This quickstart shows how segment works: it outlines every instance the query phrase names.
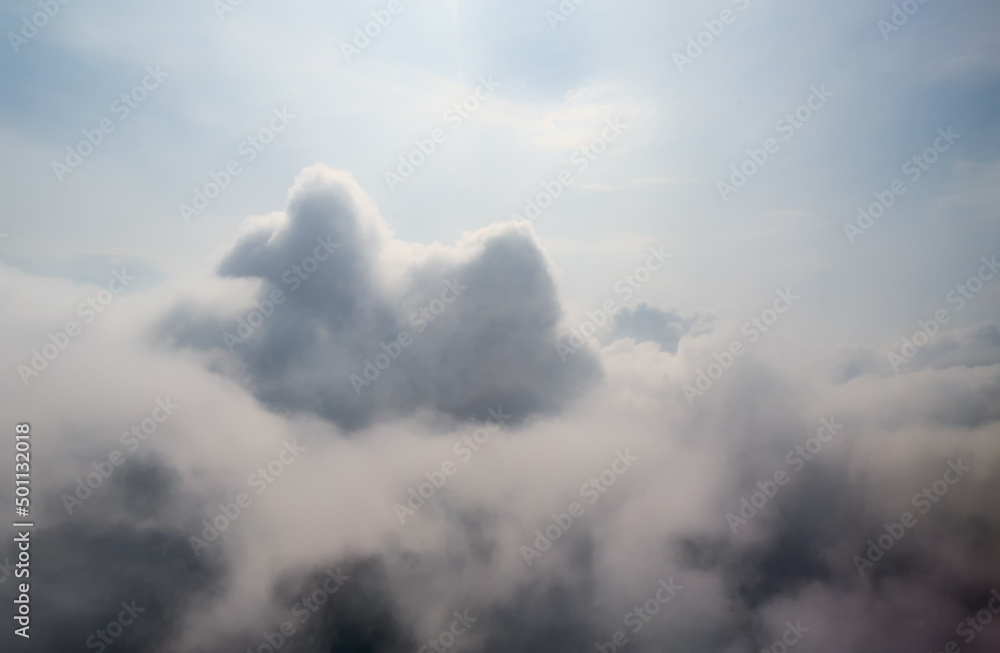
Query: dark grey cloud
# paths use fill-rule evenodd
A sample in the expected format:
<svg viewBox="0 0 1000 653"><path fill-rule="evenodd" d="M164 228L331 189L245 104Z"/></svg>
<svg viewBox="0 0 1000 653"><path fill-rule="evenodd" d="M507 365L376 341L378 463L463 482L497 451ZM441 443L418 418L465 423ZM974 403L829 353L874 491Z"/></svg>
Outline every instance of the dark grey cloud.
<svg viewBox="0 0 1000 653"><path fill-rule="evenodd" d="M613 329L607 338L608 342L629 336L638 342L655 341L664 352L676 354L680 339L687 334L697 335L710 332L712 327L712 317L707 313L699 311L684 315L676 309L662 309L643 302L634 307L624 307L615 312Z"/></svg>
<svg viewBox="0 0 1000 653"><path fill-rule="evenodd" d="M187 539L196 522L199 499L184 489L180 476L160 461L151 459L126 461L116 475L100 489L102 494L68 517L57 494L47 496L50 517L31 531L29 578L8 578L4 588L14 590L14 582L29 582L32 590L30 641L13 635L12 628L4 628L0 641L5 641L4 651L38 651L97 650L140 652L162 650L182 633L185 616L220 596L228 583L229 571L221 555L194 556ZM7 560L17 560L18 549L10 543L3 548ZM116 633L117 626L107 627L123 615L126 626ZM69 485L59 490L72 493L75 488Z"/></svg>
<svg viewBox="0 0 1000 653"><path fill-rule="evenodd" d="M933 326L927 321L927 330L916 329L903 335L881 351L872 346L855 343L837 345L833 352L831 366L831 379L837 383L846 383L854 379L868 375L888 376L918 372L928 369L946 369L952 367L976 368L1000 364L1000 323L986 322L948 330Z"/></svg>
<svg viewBox="0 0 1000 653"><path fill-rule="evenodd" d="M293 653L313 653L332 651L367 653L410 653L419 647L413 627L395 598L384 560L376 557L332 559L328 565L306 571L288 572L273 586L272 603L281 609L281 618L249 625L244 632L200 650L208 653L222 646L228 651L258 651L262 646L275 645L282 651Z"/></svg>
<svg viewBox="0 0 1000 653"><path fill-rule="evenodd" d="M939 397L916 385L912 397L898 393L899 384L911 382L879 373L871 403L893 414L907 414L907 420L871 421L860 401L830 405L830 412L845 424L841 434L794 474L784 455L805 442L815 429L798 413L808 396L781 376L757 366L735 371L709 410L712 431L721 426L728 434L708 441L723 446L729 461L726 468L736 481L718 510L736 512L741 498L761 493L759 482L769 483L778 469L789 473L790 481L761 507L740 533L705 536L682 535L673 543L685 569L718 575L731 602L730 613L720 619L718 634L730 633L721 650L762 650L775 639L765 627L769 613L780 605L821 635L810 640L810 650L870 653L885 650L941 650L948 640L960 642L964 651L990 651L1000 643L1000 631L982 632L968 648L956 634L957 624L984 608L1000 578L990 552L1000 545L1000 512L988 497L1000 490L996 447L985 447L977 456L972 429L997 434L1000 423L996 410L1000 377L968 357L971 366L944 366L923 384L942 391ZM914 514L917 523L861 576L854 557L866 555L871 542L886 534L885 525L899 522L904 511ZM931 487L951 462L962 458L971 470L925 513L914 504L915 496ZM902 441L909 450L923 452L905 461L887 452ZM892 476L865 468L869 456L877 456ZM943 424L953 430L945 441L933 432ZM968 340L960 332L943 334L945 340ZM822 610L811 601L821 595ZM899 623L920 625L902 630Z"/></svg>
<svg viewBox="0 0 1000 653"><path fill-rule="evenodd" d="M259 224L237 240L218 266L219 276L260 279L259 304L272 313L241 342L226 339L225 332L238 337L237 318L247 318L257 304L247 306L240 316L225 315L187 303L175 307L162 327L162 334L179 346L230 351L239 364L239 378L266 405L277 411L313 412L347 429L357 429L382 416L401 416L419 409L432 409L464 420L479 417L499 405L518 420L536 413L552 413L595 381L601 373L595 357L587 351L562 362L556 349L561 308L546 260L530 232L515 224L492 230L477 242L453 253L430 249L422 260L407 260L407 248L392 241L388 231L351 178L317 166L302 174L289 202L286 221ZM389 266L402 269L399 279L389 281ZM272 308L268 302L279 291L283 303Z"/></svg>
<svg viewBox="0 0 1000 653"><path fill-rule="evenodd" d="M855 378L868 374L884 372L885 368L877 350L873 347L853 343L837 345L832 352L831 373L831 380L836 383L845 383Z"/></svg>
<svg viewBox="0 0 1000 653"><path fill-rule="evenodd" d="M918 337L915 342L914 334L921 332L916 330L894 344L892 351L900 354L905 351L909 361L898 365L899 374L926 369L943 369L956 366L971 367L989 366L1000 364L1000 323L988 322L952 330L935 332L931 329L933 335L925 341Z"/></svg>

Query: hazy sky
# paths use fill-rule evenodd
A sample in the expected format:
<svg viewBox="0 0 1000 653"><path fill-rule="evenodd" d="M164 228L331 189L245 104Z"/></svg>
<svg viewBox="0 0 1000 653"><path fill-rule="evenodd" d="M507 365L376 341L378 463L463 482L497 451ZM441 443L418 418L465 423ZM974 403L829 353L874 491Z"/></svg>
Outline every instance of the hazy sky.
<svg viewBox="0 0 1000 653"><path fill-rule="evenodd" d="M277 629L297 597L338 563L354 577L290 646L301 651L416 651L467 607L483 617L450 650L592 651L671 575L685 586L629 650L760 651L797 618L813 623L810 651L940 650L1000 582L996 497L1000 428L1000 111L1000 6L992 2L552 1L382 0L347 3L208 0L150 3L16 0L2 3L0 294L5 336L0 352L0 405L9 425L27 420L36 431L37 640L17 650L76 650L134 594L153 607L110 651L258 650L264 628ZM189 540L249 483L247 476L297 437L304 450L221 544L193 552ZM925 524L874 576L859 574L851 559L909 506ZM737 538L726 517L781 467L793 484ZM585 508L560 550L528 565L523 547L575 498ZM965 482L927 518L909 499L960 459L975 463ZM832 417L847 425L822 459L799 473L784 455ZM448 459L460 470L410 525L396 507ZM77 510L63 498L117 447L126 460ZM627 478L593 508L576 489L606 467ZM454 444L483 424L497 427L483 453ZM130 449L122 432L152 416L161 430ZM1000 624L961 650L995 650ZM168 396L183 407L161 422L151 411Z"/></svg>

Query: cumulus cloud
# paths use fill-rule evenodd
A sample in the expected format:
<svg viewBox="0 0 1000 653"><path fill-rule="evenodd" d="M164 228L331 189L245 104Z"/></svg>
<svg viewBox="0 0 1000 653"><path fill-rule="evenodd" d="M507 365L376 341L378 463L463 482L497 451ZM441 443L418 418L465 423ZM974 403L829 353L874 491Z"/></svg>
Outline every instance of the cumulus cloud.
<svg viewBox="0 0 1000 653"><path fill-rule="evenodd" d="M526 225L511 224L470 234L454 246L417 247L396 241L372 204L349 175L318 166L305 170L292 189L286 213L250 222L218 266L218 275L260 282L254 303L245 305L239 318L185 305L173 311L162 330L180 346L228 349L239 363L239 378L266 404L276 409L312 412L348 429L360 428L381 416L402 416L426 408L464 420L485 415L489 408L502 405L520 419L556 410L601 374L595 358L586 352L563 363L555 349L561 312L549 264ZM241 328L237 319L258 320Z"/></svg>

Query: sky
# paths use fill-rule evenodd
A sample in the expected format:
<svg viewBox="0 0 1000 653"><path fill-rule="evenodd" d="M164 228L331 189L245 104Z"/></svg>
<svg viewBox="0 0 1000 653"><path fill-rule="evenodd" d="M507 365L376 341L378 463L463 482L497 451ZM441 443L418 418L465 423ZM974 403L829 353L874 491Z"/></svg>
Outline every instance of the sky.
<svg viewBox="0 0 1000 653"><path fill-rule="evenodd" d="M15 505L16 428L30 429L30 575L15 576L19 528L4 526L0 588L13 618L22 592L30 597L30 627L8 618L2 650L215 651L688 651L994 651L1000 643L1000 515L995 504L1000 478L1000 112L1000 8L993 2L561 1L368 0L351 3L182 0L161 6L80 0L11 0L0 5L0 136L3 210L0 219L0 405L10 440L2 448L2 505Z"/></svg>

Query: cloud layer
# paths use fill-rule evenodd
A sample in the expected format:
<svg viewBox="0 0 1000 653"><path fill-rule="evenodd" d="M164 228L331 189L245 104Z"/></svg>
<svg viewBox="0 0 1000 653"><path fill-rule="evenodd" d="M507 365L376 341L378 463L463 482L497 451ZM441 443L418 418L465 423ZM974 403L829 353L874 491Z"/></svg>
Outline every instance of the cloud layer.
<svg viewBox="0 0 1000 653"><path fill-rule="evenodd" d="M36 619L60 627L39 629L31 650L57 651L106 645L109 651L265 651L281 642L281 651L574 651L619 648L635 651L760 651L785 636L811 651L939 650L952 639L971 652L997 650L1000 624L982 626L965 642L960 623L986 609L999 582L1000 515L994 502L1000 488L1000 352L995 323L944 331L898 374L885 364L886 352L868 343L847 343L828 351L766 336L690 404L681 390L727 348L740 321L700 312L638 305L620 311L610 332L561 362L556 345L568 337L551 267L530 226L504 223L466 235L454 246L408 244L397 239L349 175L317 166L301 172L284 213L251 219L219 258L216 275L122 297L24 393L16 376L4 382L4 412L35 411L38 464L44 464L33 553ZM82 290L2 268L0 295L16 316L11 346L25 352L56 315L24 301L38 292L71 299ZM179 408L137 447L124 436L166 394ZM78 506L69 500L117 449L124 457ZM123 613L122 602L143 610L127 628L107 627ZM352 385L351 375L364 376L365 358L380 372L369 384ZM97 631L121 633L111 646Z"/></svg>

